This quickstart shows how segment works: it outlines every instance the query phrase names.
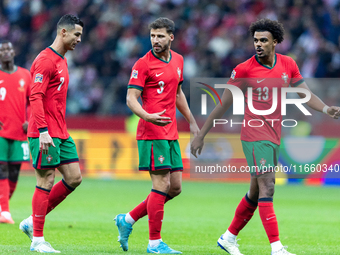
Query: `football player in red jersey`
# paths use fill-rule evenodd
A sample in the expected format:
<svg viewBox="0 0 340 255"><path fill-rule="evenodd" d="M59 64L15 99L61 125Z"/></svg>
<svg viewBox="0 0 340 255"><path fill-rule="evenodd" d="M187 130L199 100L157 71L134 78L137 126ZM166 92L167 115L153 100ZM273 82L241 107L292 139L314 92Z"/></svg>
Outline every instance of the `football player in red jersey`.
<svg viewBox="0 0 340 255"><path fill-rule="evenodd" d="M246 123L251 120L261 120L264 124L258 127L242 126L241 139L244 153L250 168L260 170L251 172L250 189L237 207L234 218L227 231L218 240L218 245L224 250L233 255L241 255L236 239L238 234L249 221L258 206L261 220L272 248L272 254L279 255L291 255L280 242L277 220L273 207L273 200L275 180L275 172L266 172L264 166L268 168L277 166L281 134L281 106L280 101L276 110L270 114L263 116L253 114L247 107L244 119ZM272 92L274 87L280 90L283 87L292 86L310 91L303 79L294 60L287 56L275 53L275 46L283 41L284 30L281 23L267 19L262 19L251 24L250 31L253 37L256 55L236 67L233 71L228 83L242 89L252 87L253 108L263 110L270 109L274 97ZM204 144L204 138L213 125L213 121L222 117L233 101L230 89L225 89L222 98L222 104L217 105L209 116L198 135L191 144L191 153L196 157L196 153L200 154ZM339 107L333 106L329 107L311 92L311 98L306 104L316 111L323 112L336 120L339 116ZM301 98L305 97L305 93L298 93ZM268 122L264 119L279 120Z"/></svg>
<svg viewBox="0 0 340 255"><path fill-rule="evenodd" d="M32 115L29 122L28 131L29 146L31 151L33 161L33 165L36 170L37 184L32 201L32 215L20 223L20 228L32 241L30 249L32 251L51 253L60 253L44 240L43 232L45 216L60 203L80 184L82 179L81 175L76 147L74 142L67 131L65 119L66 107L66 101L69 78L67 62L65 55L67 51L75 49L76 45L80 42L83 29L83 22L77 17L73 15L67 14L60 19L57 25L57 35L52 45L41 51L34 61L31 68L32 83L30 99ZM56 167L62 175L63 179L54 185L55 169Z"/></svg>
<svg viewBox="0 0 340 255"><path fill-rule="evenodd" d="M183 167L178 139L176 116L176 107L190 124L191 131L195 136L199 130L188 106L186 98L181 87L183 80L183 57L170 49L171 43L174 39L174 22L166 18L160 18L149 24L152 49L148 53L137 61L133 67L128 87L127 98L127 105L140 119L137 131L137 139L139 155L139 171L149 171L152 182L152 191L146 199L129 213L117 215L115 219L119 234L119 240L123 251L128 251L128 238L132 230L132 225L139 219L147 215L149 219L149 244L146 252L154 253L180 254L163 242L160 235L164 211L164 204L176 196L180 194ZM137 101L140 96L142 100L142 105Z"/></svg>
<svg viewBox="0 0 340 255"><path fill-rule="evenodd" d="M28 115L27 110L28 110L31 78L29 71L14 64L15 51L11 42L7 41L3 41L0 45L0 59L1 63L0 74L0 146L0 209L1 213L0 218L0 223L7 223L14 224L9 208L9 200L13 194L17 184L21 163L29 161L29 152L27 140Z"/></svg>

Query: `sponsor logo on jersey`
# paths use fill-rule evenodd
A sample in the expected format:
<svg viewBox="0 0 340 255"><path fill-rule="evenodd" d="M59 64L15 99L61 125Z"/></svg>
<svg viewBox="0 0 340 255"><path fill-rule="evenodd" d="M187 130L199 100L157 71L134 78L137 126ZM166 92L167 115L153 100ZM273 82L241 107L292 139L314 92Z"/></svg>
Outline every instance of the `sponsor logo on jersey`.
<svg viewBox="0 0 340 255"><path fill-rule="evenodd" d="M162 165L163 163L165 158L161 155L158 157L158 161L159 160Z"/></svg>
<svg viewBox="0 0 340 255"><path fill-rule="evenodd" d="M133 78L137 79L138 75L138 70L133 70L132 73L131 78Z"/></svg>
<svg viewBox="0 0 340 255"><path fill-rule="evenodd" d="M179 78L181 77L181 71L179 67L178 66L177 71Z"/></svg>
<svg viewBox="0 0 340 255"><path fill-rule="evenodd" d="M231 79L233 79L234 80L236 75L236 71L234 69L231 74Z"/></svg>
<svg viewBox="0 0 340 255"><path fill-rule="evenodd" d="M43 76L44 75L37 73L35 77L34 83L35 82L36 83L37 82L42 83L43 81Z"/></svg>
<svg viewBox="0 0 340 255"><path fill-rule="evenodd" d="M162 73L156 74L156 77L158 77L164 73L163 71Z"/></svg>
<svg viewBox="0 0 340 255"><path fill-rule="evenodd" d="M282 77L282 78L285 84L286 83L288 82L288 78L289 78L287 74L284 72L281 77Z"/></svg>
<svg viewBox="0 0 340 255"><path fill-rule="evenodd" d="M51 155L48 155L46 158L47 162L50 163L51 163L51 162L53 158Z"/></svg>
<svg viewBox="0 0 340 255"><path fill-rule="evenodd" d="M261 80L257 80L257 83L260 83L265 80L265 78Z"/></svg>

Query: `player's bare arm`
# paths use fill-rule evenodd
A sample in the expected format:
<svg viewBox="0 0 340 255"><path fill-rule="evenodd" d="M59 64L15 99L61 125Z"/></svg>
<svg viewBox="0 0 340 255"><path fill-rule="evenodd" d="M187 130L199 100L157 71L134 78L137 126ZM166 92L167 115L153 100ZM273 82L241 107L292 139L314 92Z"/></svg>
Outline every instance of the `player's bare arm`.
<svg viewBox="0 0 340 255"><path fill-rule="evenodd" d="M338 119L340 115L340 107L336 106L332 106L328 107L322 100L311 91L305 82L303 82L297 87L302 88L309 90L311 94L311 98L307 103L308 106L317 111L327 113L331 118ZM300 98L304 98L305 96L306 95L302 93L298 93L298 94Z"/></svg>
<svg viewBox="0 0 340 255"><path fill-rule="evenodd" d="M0 130L2 130L3 126L3 124L0 120Z"/></svg>
<svg viewBox="0 0 340 255"><path fill-rule="evenodd" d="M214 119L218 119L222 117L224 113L228 110L231 105L233 101L232 94L229 89L225 89L224 91L221 99L222 105L220 103L216 106L207 119L198 135L195 138L191 144L191 154L193 155L197 158L196 152L197 153L198 151L198 155L200 155L203 147L204 145L204 138L211 128L213 127L213 123Z"/></svg>
<svg viewBox="0 0 340 255"><path fill-rule="evenodd" d="M165 126L172 122L170 118L171 117L163 117L160 115L163 115L166 111L166 109L161 112L157 113L147 113L142 107L138 100L141 94L141 91L137 89L131 88L129 88L127 94L127 105L131 110L132 112L141 118L148 122L150 122L156 125L161 126Z"/></svg>
<svg viewBox="0 0 340 255"><path fill-rule="evenodd" d="M190 130L192 134L196 137L200 131L194 118L190 110L185 96L181 85L179 85L177 90L176 99L176 106L177 108L181 113L190 125Z"/></svg>

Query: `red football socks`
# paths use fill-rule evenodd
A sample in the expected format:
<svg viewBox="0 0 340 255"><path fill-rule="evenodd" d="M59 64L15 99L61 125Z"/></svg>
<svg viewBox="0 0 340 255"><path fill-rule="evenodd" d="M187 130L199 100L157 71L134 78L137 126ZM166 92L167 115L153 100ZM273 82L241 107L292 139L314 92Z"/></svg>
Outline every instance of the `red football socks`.
<svg viewBox="0 0 340 255"><path fill-rule="evenodd" d="M132 218L136 221L145 216L146 214L147 216L147 205L150 195L150 193L145 200L138 205L131 211L129 213Z"/></svg>
<svg viewBox="0 0 340 255"><path fill-rule="evenodd" d="M48 205L50 191L36 186L32 201L32 208L33 214L32 212L33 220L33 236L36 237L42 237L43 235L43 231L46 213Z"/></svg>
<svg viewBox="0 0 340 255"><path fill-rule="evenodd" d="M236 209L234 217L228 229L230 233L231 233L236 236L238 235L238 234L244 227L249 221L252 217L257 207L257 204L250 200L246 194L245 198L244 196Z"/></svg>
<svg viewBox="0 0 340 255"><path fill-rule="evenodd" d="M149 239L152 240L156 240L161 239L161 233L160 235L161 230L162 222L164 214L164 205L166 197L166 194L162 192L153 189L149 195L149 198L147 204L147 209L149 221Z"/></svg>
<svg viewBox="0 0 340 255"><path fill-rule="evenodd" d="M50 192L47 210L46 213L47 214L51 211L59 204L75 189L66 184L66 183L62 178L62 180L55 184L51 190Z"/></svg>
<svg viewBox="0 0 340 255"><path fill-rule="evenodd" d="M0 182L0 201L1 211L8 211L9 213L9 191L10 193L9 185L7 177L6 179L1 179Z"/></svg>
<svg viewBox="0 0 340 255"><path fill-rule="evenodd" d="M262 198L258 200L259 212L261 219L261 220L266 232L270 243L272 243L280 240L279 238L279 234L278 225L276 217L273 206L273 202L271 198Z"/></svg>
<svg viewBox="0 0 340 255"><path fill-rule="evenodd" d="M9 198L11 198L16 188L17 184L17 182L14 182L8 179L9 187Z"/></svg>
<svg viewBox="0 0 340 255"><path fill-rule="evenodd" d="M147 215L147 206L148 200L150 195L148 195L148 197L141 203L137 206L131 211L129 212L130 216L134 219L135 223L137 221L141 218ZM173 198L167 194L166 197L164 204Z"/></svg>

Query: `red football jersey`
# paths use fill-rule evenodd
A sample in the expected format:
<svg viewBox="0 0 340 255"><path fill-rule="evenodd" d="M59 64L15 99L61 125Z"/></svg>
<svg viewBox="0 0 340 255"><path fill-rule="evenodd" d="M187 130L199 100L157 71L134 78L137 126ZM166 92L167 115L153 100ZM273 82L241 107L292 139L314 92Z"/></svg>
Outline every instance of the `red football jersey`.
<svg viewBox="0 0 340 255"><path fill-rule="evenodd" d="M133 67L131 77L127 88L135 88L141 90L142 106L145 111L149 113L155 113L167 110L162 116L171 118L171 123L163 127L155 125L142 119L139 120L137 131L137 140L154 140L158 139L167 140L178 140L178 135L176 117L176 98L178 86L182 84L183 80L183 57L179 54L171 50L170 51L170 60L167 62L157 57L152 50L137 61Z"/></svg>
<svg viewBox="0 0 340 255"><path fill-rule="evenodd" d="M8 73L0 69L0 120L4 125L2 130L0 130L0 137L16 140L23 141L27 140L27 135L25 134L22 126L27 119L27 115L26 111L28 103L28 98L30 94L30 89L31 77L29 71L23 68L15 66L16 71L12 73Z"/></svg>
<svg viewBox="0 0 340 255"><path fill-rule="evenodd" d="M39 54L34 61L31 68L32 83L30 99L31 109L31 118L29 122L28 133L28 137L39 137L39 129L48 128L49 136L63 139L67 139L69 135L67 131L65 119L67 90L69 82L69 78L67 62L66 58L59 54L52 48L48 47Z"/></svg>
<svg viewBox="0 0 340 255"><path fill-rule="evenodd" d="M243 90L245 96L246 108L245 106L244 124L242 124L241 136L241 140L246 141L252 141L267 140L279 145L281 136L281 123L282 119L281 110L281 88L291 86L296 87L304 81L295 62L292 58L276 53L274 66L271 68L260 63L256 55L244 62L238 65L233 71L231 77L228 82L228 84L236 86ZM252 88L252 97L253 107L257 110L267 110L271 109L273 102L273 88L277 88L277 109L272 113L264 116L254 114L249 110L247 90L248 86ZM262 122L254 120L262 120ZM260 126L258 127L250 127L252 126ZM249 126L249 121L251 121Z"/></svg>

